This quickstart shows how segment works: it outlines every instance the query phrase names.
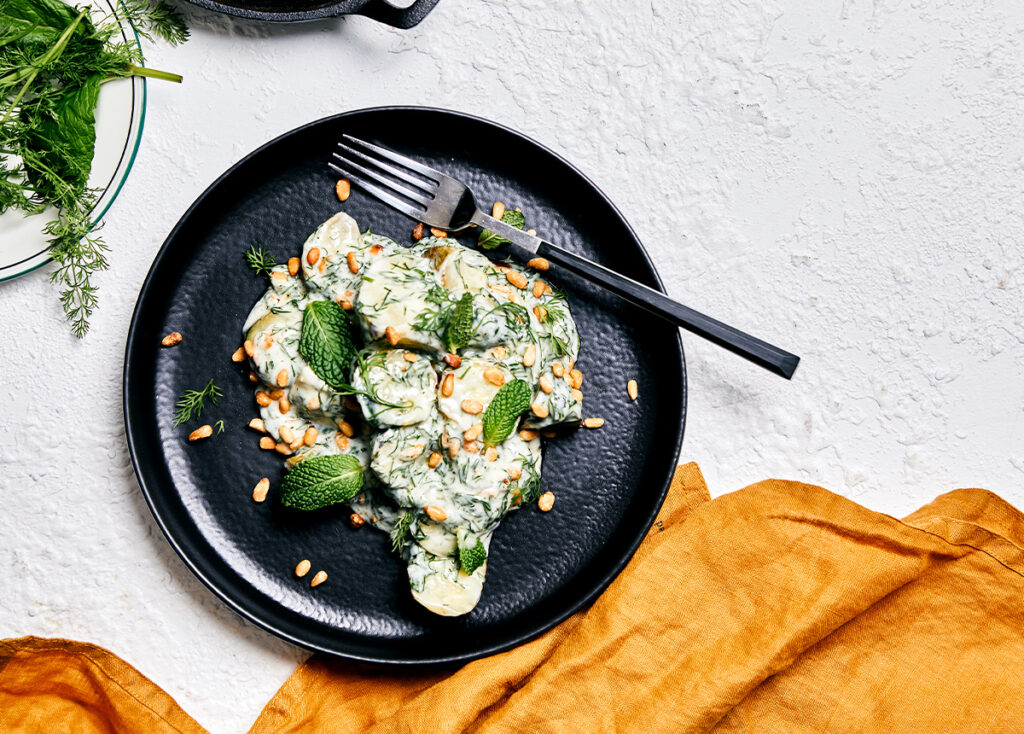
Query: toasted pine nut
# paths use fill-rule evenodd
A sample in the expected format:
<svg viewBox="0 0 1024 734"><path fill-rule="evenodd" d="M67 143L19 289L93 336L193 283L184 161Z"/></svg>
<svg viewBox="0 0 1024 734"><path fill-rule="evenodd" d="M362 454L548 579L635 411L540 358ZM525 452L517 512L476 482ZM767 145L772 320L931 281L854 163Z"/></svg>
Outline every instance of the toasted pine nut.
<svg viewBox="0 0 1024 734"><path fill-rule="evenodd" d="M553 384L550 378L545 374L539 378L539 385L542 391L547 394L551 394L553 391Z"/></svg>
<svg viewBox="0 0 1024 734"><path fill-rule="evenodd" d="M257 376L254 372L250 370L249 375L249 381L254 384L259 382L259 378Z"/></svg>
<svg viewBox="0 0 1024 734"><path fill-rule="evenodd" d="M535 430L528 429L524 429L520 430L518 435L521 439L525 441L529 441L534 440L539 437L539 432Z"/></svg>
<svg viewBox="0 0 1024 734"><path fill-rule="evenodd" d="M351 185L349 179L342 178L337 181L335 189L336 195L340 202L344 202L349 198L351 191Z"/></svg>
<svg viewBox="0 0 1024 734"><path fill-rule="evenodd" d="M309 560L303 559L296 565L294 573L297 577L302 578L309 572L311 568L311 564Z"/></svg>
<svg viewBox="0 0 1024 734"><path fill-rule="evenodd" d="M287 264L289 274L293 276L297 275L299 271L301 266L301 260L297 257L290 257Z"/></svg>
<svg viewBox="0 0 1024 734"><path fill-rule="evenodd" d="M314 576L311 582L311 587L315 587L320 585L325 582L328 578L328 574L324 571L320 569Z"/></svg>
<svg viewBox="0 0 1024 734"><path fill-rule="evenodd" d="M288 383L288 371L285 369L281 369L278 373L276 377L276 384L281 388L285 387Z"/></svg>
<svg viewBox="0 0 1024 734"><path fill-rule="evenodd" d="M534 284L532 291L534 297L540 299L544 294L546 284L542 281L538 280Z"/></svg>
<svg viewBox="0 0 1024 734"><path fill-rule="evenodd" d="M527 347L524 353L522 361L523 365L530 368L535 363L537 351L536 345L531 343Z"/></svg>
<svg viewBox="0 0 1024 734"><path fill-rule="evenodd" d="M380 254L383 252L383 248L380 244L375 244L370 247L369 252L371 256L375 256Z"/></svg>
<svg viewBox="0 0 1024 734"><path fill-rule="evenodd" d="M506 206L502 202L498 201L493 204L492 210L492 217L500 220L505 212Z"/></svg>
<svg viewBox="0 0 1024 734"><path fill-rule="evenodd" d="M289 444L293 442L295 438L293 431L286 425L282 425L279 429L279 435L282 441Z"/></svg>
<svg viewBox="0 0 1024 734"><path fill-rule="evenodd" d="M552 439L557 437L556 431L548 429L550 430L545 430L541 431L541 435L545 438Z"/></svg>
<svg viewBox="0 0 1024 734"><path fill-rule="evenodd" d="M577 369L573 368L570 372L572 379L570 383L571 387L578 389L580 389L582 385L583 379L583 375L581 371Z"/></svg>
<svg viewBox="0 0 1024 734"><path fill-rule="evenodd" d="M443 397L451 397L454 389L454 373L447 373L442 381L440 390Z"/></svg>
<svg viewBox="0 0 1024 734"><path fill-rule="evenodd" d="M597 417L590 417L585 419L584 419L582 423L584 427L591 429L599 428L604 425L604 419Z"/></svg>
<svg viewBox="0 0 1024 734"><path fill-rule="evenodd" d="M268 394L259 390L255 395L255 399L258 405L262 407L266 407L270 405L272 401Z"/></svg>
<svg viewBox="0 0 1024 734"><path fill-rule="evenodd" d="M527 267L540 271L547 271L550 267L550 263L544 258L538 257L536 258L532 258L526 263Z"/></svg>
<svg viewBox="0 0 1024 734"><path fill-rule="evenodd" d="M285 393L283 389L278 388L273 390L269 392L269 396L272 401L277 401L284 397Z"/></svg>
<svg viewBox="0 0 1024 734"><path fill-rule="evenodd" d="M452 441L448 448L450 457L454 458L459 452L461 447L461 443L457 441Z"/></svg>
<svg viewBox="0 0 1024 734"><path fill-rule="evenodd" d="M407 459L413 460L419 457L423 452L424 448L424 444L416 444L411 447L403 451L402 454Z"/></svg>
<svg viewBox="0 0 1024 734"><path fill-rule="evenodd" d="M339 419L335 422L340 432L346 437L350 437L354 436L355 431L353 426L347 421L343 419Z"/></svg>
<svg viewBox="0 0 1024 734"><path fill-rule="evenodd" d="M478 401L470 399L466 399L461 402L460 406L463 412L472 415L477 415L483 411L483 405Z"/></svg>
<svg viewBox="0 0 1024 734"><path fill-rule="evenodd" d="M162 346L166 347L170 347L174 346L178 344L182 341L182 335L178 332L172 332L163 338L161 341Z"/></svg>
<svg viewBox="0 0 1024 734"><path fill-rule="evenodd" d="M431 234L436 238L447 238L449 234L445 231L437 228L431 227L430 230Z"/></svg>
<svg viewBox="0 0 1024 734"><path fill-rule="evenodd" d="M498 450L492 446L488 447L485 453L485 458L491 462L495 461L498 457Z"/></svg>
<svg viewBox="0 0 1024 734"><path fill-rule="evenodd" d="M324 256L320 261L317 267L318 271L322 273L326 271L327 265L327 260Z"/></svg>
<svg viewBox="0 0 1024 734"><path fill-rule="evenodd" d="M505 274L508 282L517 288L522 289L526 289L528 285L528 281L525 275L515 270L508 270Z"/></svg>
<svg viewBox="0 0 1024 734"><path fill-rule="evenodd" d="M283 397L278 400L278 405L279 409L282 414L287 413L290 409L290 402L287 397Z"/></svg>
<svg viewBox="0 0 1024 734"><path fill-rule="evenodd" d="M480 448L478 444L474 441L463 441L463 447L468 453L475 454L479 452Z"/></svg>
<svg viewBox="0 0 1024 734"><path fill-rule="evenodd" d="M555 498L552 492L549 491L542 494L538 501L538 509L544 512L549 512L553 506Z"/></svg>
<svg viewBox="0 0 1024 734"><path fill-rule="evenodd" d="M306 257L308 265L316 265L320 257L320 250L316 247L312 247L308 252Z"/></svg>
<svg viewBox="0 0 1024 734"><path fill-rule="evenodd" d="M304 440L303 436L298 436L293 441L289 443L289 449L296 450L304 446Z"/></svg>
<svg viewBox="0 0 1024 734"><path fill-rule="evenodd" d="M188 441L193 442L208 438L212 435L212 426L208 425L203 425L190 433L188 437Z"/></svg>
<svg viewBox="0 0 1024 734"><path fill-rule="evenodd" d="M627 383L627 393L631 400L635 401L638 396L638 384L636 380L631 379Z"/></svg>
<svg viewBox="0 0 1024 734"><path fill-rule="evenodd" d="M349 521L352 528L359 528L365 525L365 521L363 517L354 511L349 517Z"/></svg>
<svg viewBox="0 0 1024 734"><path fill-rule="evenodd" d="M532 403L530 406L531 410L535 416L542 419L548 417L549 413L548 408L542 404L538 403Z"/></svg>
<svg viewBox="0 0 1024 734"><path fill-rule="evenodd" d="M565 374L565 370L563 365L559 362L554 362L551 367L552 373L557 377L563 377Z"/></svg>
<svg viewBox="0 0 1024 734"><path fill-rule="evenodd" d="M513 466L507 469L509 477L513 482L521 478L522 474L521 470L517 466Z"/></svg>
<svg viewBox="0 0 1024 734"><path fill-rule="evenodd" d="M303 444L307 446L312 446L318 437L318 429L312 426L310 426L304 433L302 439Z"/></svg>
<svg viewBox="0 0 1024 734"><path fill-rule="evenodd" d="M252 418L248 424L248 427L252 429L260 432L265 433L266 431L265 425L263 420L259 418Z"/></svg>
<svg viewBox="0 0 1024 734"><path fill-rule="evenodd" d="M446 364L447 364L454 369L458 369L461 365L462 359L458 354L452 353L447 353L443 358Z"/></svg>
<svg viewBox="0 0 1024 734"><path fill-rule="evenodd" d="M259 445L261 449L268 450L274 450L276 443L274 439L268 436L264 436L260 438Z"/></svg>
<svg viewBox="0 0 1024 734"><path fill-rule="evenodd" d="M246 355L244 349L240 347L232 354L231 361L238 363L242 362L246 359Z"/></svg>
<svg viewBox="0 0 1024 734"><path fill-rule="evenodd" d="M403 359L408 362L413 363L419 360L419 356L416 354L411 352L407 352L403 354Z"/></svg>
<svg viewBox="0 0 1024 734"><path fill-rule="evenodd" d="M463 433L464 440L469 441L475 441L481 435L483 428L482 422L474 425Z"/></svg>
<svg viewBox="0 0 1024 734"><path fill-rule="evenodd" d="M426 505L423 509L429 517L436 522L442 522L447 519L447 515L444 510L438 507L430 505Z"/></svg>
<svg viewBox="0 0 1024 734"><path fill-rule="evenodd" d="M483 376L485 380L491 384L498 386L502 386L505 381L505 377L503 373L500 369L494 367L490 367L484 370Z"/></svg>
<svg viewBox="0 0 1024 734"><path fill-rule="evenodd" d="M305 402L305 407L309 410L318 410L321 406L320 399L316 396L314 396Z"/></svg>
<svg viewBox="0 0 1024 734"><path fill-rule="evenodd" d="M387 342L392 346L396 346L399 342L401 337L397 331L394 327L388 326L385 330L385 334Z"/></svg>
<svg viewBox="0 0 1024 734"><path fill-rule="evenodd" d="M424 234L424 223L418 223L414 228L412 233L412 237L416 242L423 238Z"/></svg>
<svg viewBox="0 0 1024 734"><path fill-rule="evenodd" d="M279 453L285 456L289 456L293 454L293 449L288 445L284 443L277 443L274 448Z"/></svg>
<svg viewBox="0 0 1024 734"><path fill-rule="evenodd" d="M269 490L270 482L269 478L264 477L256 484L253 490L252 495L253 500L261 504L266 498Z"/></svg>
<svg viewBox="0 0 1024 734"><path fill-rule="evenodd" d="M339 304L344 310L348 311L353 309L353 305L351 301L347 299L343 298L339 300Z"/></svg>
<svg viewBox="0 0 1024 734"><path fill-rule="evenodd" d="M355 274L359 272L359 265L357 257L355 251L350 251L346 256L347 265L351 273Z"/></svg>
<svg viewBox="0 0 1024 734"><path fill-rule="evenodd" d="M429 455L427 463L428 467L433 469L437 467L441 463L442 459L441 453L434 451Z"/></svg>
<svg viewBox="0 0 1024 734"><path fill-rule="evenodd" d="M338 449L343 452L348 450L349 446L349 438L340 433L335 435L335 442Z"/></svg>
<svg viewBox="0 0 1024 734"><path fill-rule="evenodd" d="M255 346L253 340L246 340L243 345L244 350L248 357L254 357L255 350Z"/></svg>
<svg viewBox="0 0 1024 734"><path fill-rule="evenodd" d="M583 398L583 393L579 390L574 388L570 390L570 395L578 402L582 402Z"/></svg>
<svg viewBox="0 0 1024 734"><path fill-rule="evenodd" d="M508 353L507 349L503 346L498 345L491 350L492 356L497 360L504 360Z"/></svg>
<svg viewBox="0 0 1024 734"><path fill-rule="evenodd" d="M533 312L537 318L539 322L544 323L547 319L548 313L547 309L543 306L538 304L533 308Z"/></svg>
<svg viewBox="0 0 1024 734"><path fill-rule="evenodd" d="M264 349L270 349L273 344L274 339L272 335L268 335L264 337L263 344Z"/></svg>

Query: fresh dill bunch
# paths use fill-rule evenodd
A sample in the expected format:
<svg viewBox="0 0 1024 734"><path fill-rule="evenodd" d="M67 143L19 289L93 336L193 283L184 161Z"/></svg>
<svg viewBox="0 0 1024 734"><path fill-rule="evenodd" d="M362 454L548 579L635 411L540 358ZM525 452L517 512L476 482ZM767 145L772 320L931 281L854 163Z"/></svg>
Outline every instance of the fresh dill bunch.
<svg viewBox="0 0 1024 734"><path fill-rule="evenodd" d="M189 30L182 15L175 9L161 0L121 0L119 8L125 17L133 26L140 36L151 41L156 36L173 45L184 43L189 37Z"/></svg>
<svg viewBox="0 0 1024 734"><path fill-rule="evenodd" d="M406 512L397 519L391 531L390 535L392 542L392 552L399 552L406 542L414 516L413 512Z"/></svg>
<svg viewBox="0 0 1024 734"><path fill-rule="evenodd" d="M247 263L257 274L270 275L271 269L277 265L275 258L271 255L265 252L262 246L251 245L244 255Z"/></svg>
<svg viewBox="0 0 1024 734"><path fill-rule="evenodd" d="M175 419L173 427L177 427L189 421L200 417L204 408L205 400L209 399L214 406L222 395L221 389L215 385L212 378L202 390L188 390L180 396L175 405L176 409L174 415ZM219 432L223 430L223 422L220 421L221 428Z"/></svg>

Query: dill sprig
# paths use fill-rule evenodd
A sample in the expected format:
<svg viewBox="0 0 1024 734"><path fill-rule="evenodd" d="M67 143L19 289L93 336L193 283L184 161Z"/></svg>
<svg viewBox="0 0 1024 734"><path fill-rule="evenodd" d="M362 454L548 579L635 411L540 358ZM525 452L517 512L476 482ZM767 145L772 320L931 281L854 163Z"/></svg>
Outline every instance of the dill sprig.
<svg viewBox="0 0 1024 734"><path fill-rule="evenodd" d="M257 274L269 275L273 267L277 265L275 258L264 250L262 246L251 245L244 255L247 263Z"/></svg>
<svg viewBox="0 0 1024 734"><path fill-rule="evenodd" d="M392 542L392 552L399 552L406 542L411 525L414 519L414 512L406 512L399 517L395 522L390 534Z"/></svg>
<svg viewBox="0 0 1024 734"><path fill-rule="evenodd" d="M200 417L204 408L205 400L209 399L214 406L222 395L221 389L215 385L212 378L202 390L188 390L180 396L175 405L176 409L174 415L175 419L173 427L177 427L187 422ZM223 424L221 420L219 432L223 431Z"/></svg>

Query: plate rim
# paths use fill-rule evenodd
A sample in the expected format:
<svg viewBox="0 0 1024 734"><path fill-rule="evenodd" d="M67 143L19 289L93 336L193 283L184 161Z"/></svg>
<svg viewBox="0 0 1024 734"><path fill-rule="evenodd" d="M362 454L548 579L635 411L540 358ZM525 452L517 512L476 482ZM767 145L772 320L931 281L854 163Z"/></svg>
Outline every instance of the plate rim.
<svg viewBox="0 0 1024 734"><path fill-rule="evenodd" d="M132 425L129 383L132 354L142 337L138 322L143 301L168 253L168 245L192 214L216 188L237 169L279 142L325 122L370 113L411 112L449 115L499 129L537 147L582 178L622 222L638 246L642 259L652 272L658 291L666 292L661 277L642 242L628 221L601 188L567 159L524 133L480 116L439 107L412 105L383 105L360 108L322 117L281 133L233 163L201 192L168 233L142 283L131 317L126 341L121 389L126 441L134 473L152 517L175 552L194 576L232 610L261 629L304 649L350 660L387 666L418 667L467 662L510 650L528 642L553 629L578 612L590 606L625 569L648 534L663 506L677 468L685 431L689 386L684 348L680 332L675 328L675 341L682 379L680 386L681 417L675 424L675 447L671 455L672 468L643 524L646 530L638 535L616 562L599 574L600 580L588 593L537 627L504 642L485 646L472 653L414 659L375 656L341 651L303 639L263 619L234 599L214 582L186 553L158 508L142 472L139 442Z"/></svg>
<svg viewBox="0 0 1024 734"><path fill-rule="evenodd" d="M145 77L131 76L133 96L138 93L142 95L139 105L139 119L137 129L131 125L121 153L120 160L110 179L104 187L95 207L90 211L91 227L95 228L110 209L116 201L132 170L140 148L145 126L148 97L148 90ZM53 261L48 246L16 263L0 266L0 283L16 279L33 272ZM93 5L101 1L106 2L117 19L123 39L129 40L126 30L130 30L141 55L142 51L141 39L137 30L132 23L118 13L119 0L94 0ZM24 263L32 263L27 267L8 274L2 272L10 268L16 268ZM140 60L140 66L145 67L145 58ZM114 193L108 195L112 188Z"/></svg>

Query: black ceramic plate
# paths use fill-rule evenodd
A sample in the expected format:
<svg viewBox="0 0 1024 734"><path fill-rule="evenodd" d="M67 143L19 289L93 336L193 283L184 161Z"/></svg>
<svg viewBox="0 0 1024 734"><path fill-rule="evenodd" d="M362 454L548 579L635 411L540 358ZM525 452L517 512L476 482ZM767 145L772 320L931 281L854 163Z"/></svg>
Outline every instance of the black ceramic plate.
<svg viewBox="0 0 1024 734"><path fill-rule="evenodd" d="M407 29L415 26L427 16L439 0L418 0L401 8L386 0L318 0L314 2L307 0L188 0L194 4L215 11L253 20L277 22L303 22L342 15L359 14L398 28Z"/></svg>
<svg viewBox="0 0 1024 734"><path fill-rule="evenodd" d="M685 417L685 370L678 330L552 270L550 280L567 289L583 343L578 364L584 374L584 414L605 417L606 426L546 442L542 484L558 498L551 513L528 508L505 519L494 536L483 597L474 612L458 619L434 616L412 601L402 561L390 554L388 536L370 528L350 529L344 507L298 519L279 510L274 490L263 505L249 499L253 485L265 475L277 486L285 470L280 455L258 449L258 435L245 427L257 411L247 373L229 359L241 340L241 324L267 283L245 266L243 250L259 242L281 262L299 253L307 235L340 208L327 162L342 132L377 141L448 172L468 183L483 201L500 200L524 209L529 225L550 240L655 287L661 286L646 253L623 217L592 183L559 156L520 134L481 119L442 110L400 107L362 110L324 119L284 134L236 164L199 197L166 239L142 288L128 336L124 376L124 404L128 442L136 473L157 522L191 570L233 609L265 629L308 648L369 661L411 663L463 661L511 648L549 629L595 599L623 568L656 518L674 470ZM202 422L224 421L226 432L194 446L185 440L191 426L172 428L173 403L185 389L202 387L212 378L224 390L219 405L207 408ZM343 207L364 227L407 243L414 223L355 189ZM292 573L302 557L330 573L328 582L315 589ZM161 349L160 337L175 330L185 337L179 347ZM639 382L640 399L630 402L625 385L631 377Z"/></svg>

